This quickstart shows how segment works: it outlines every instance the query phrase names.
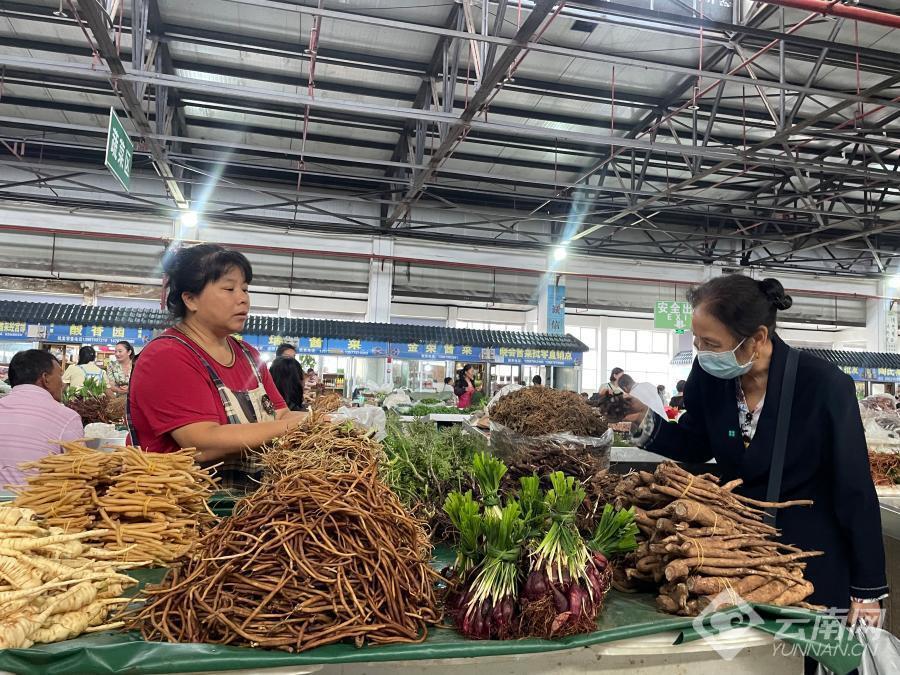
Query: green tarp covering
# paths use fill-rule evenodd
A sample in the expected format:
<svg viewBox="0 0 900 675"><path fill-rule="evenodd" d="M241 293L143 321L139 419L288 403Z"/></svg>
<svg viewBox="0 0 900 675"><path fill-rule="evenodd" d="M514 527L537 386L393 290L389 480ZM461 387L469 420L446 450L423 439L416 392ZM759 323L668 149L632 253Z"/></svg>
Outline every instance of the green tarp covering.
<svg viewBox="0 0 900 675"><path fill-rule="evenodd" d="M669 616L656 611L653 597L645 594L627 595L613 591L609 595L595 633L556 640L474 641L463 638L452 627L432 630L424 643L357 648L349 644L330 645L299 654L215 645L147 643L134 633L110 633L94 634L63 642L24 649L0 651L0 670L27 675L52 675L66 673L114 673L145 674L274 668L293 665L355 663L499 656L547 652L581 647L666 632L679 632L678 643L702 638L704 633L717 631L707 625L697 632L693 619ZM802 622L788 625L787 641L800 644L808 643L815 616L803 611L757 606L756 610L765 623L754 627L774 635L784 627L778 620L788 618ZM812 641L834 653L821 655L820 661L840 675L857 666L860 658L842 655L841 640L849 640L844 630L838 639ZM162 570L143 570L140 574L143 581L154 582L161 578ZM735 621L734 627L747 624Z"/></svg>
<svg viewBox="0 0 900 675"><path fill-rule="evenodd" d="M629 595L612 591L607 598L595 632L556 640L475 641L464 638L451 627L434 628L423 643L356 648L350 644L329 645L298 654L266 650L199 644L147 643L136 633L110 632L87 635L59 643L34 646L28 649L0 650L0 670L25 675L128 673L132 675L201 672L224 672L236 670L274 668L294 665L333 664L502 656L559 651L667 632L678 632L675 644L687 643L729 629L748 625L809 650L810 654L838 675L844 675L859 665L861 646L836 620L801 610L755 605L756 617L723 613L710 615L700 624L692 618L676 617L656 611L654 597L648 594ZM219 516L231 514L235 499L219 493L209 504ZM159 583L166 570L158 568L130 571L142 583ZM447 549L436 549L435 566L442 567L453 559Z"/></svg>

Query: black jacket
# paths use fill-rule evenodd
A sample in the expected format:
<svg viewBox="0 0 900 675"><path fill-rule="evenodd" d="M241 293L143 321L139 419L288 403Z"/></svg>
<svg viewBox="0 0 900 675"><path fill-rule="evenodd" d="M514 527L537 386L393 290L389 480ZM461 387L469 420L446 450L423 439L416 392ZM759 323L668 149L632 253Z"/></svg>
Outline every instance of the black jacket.
<svg viewBox="0 0 900 675"><path fill-rule="evenodd" d="M869 467L867 447L852 379L834 366L811 355L800 352L780 500L812 499L812 507L792 507L779 510L776 523L782 531L782 541L809 550L821 550L825 555L807 560L806 576L816 586L811 602L841 609L849 608L849 597L873 598L887 592L884 554L879 505ZM682 462L704 462L715 457L724 482L740 477L745 482L738 491L754 499L765 500L784 370L788 347L779 337L773 335L773 351L764 405L754 438L749 447L744 449L736 402L736 380L722 380L705 373L695 361L684 392L686 411L676 424L658 422L645 448Z"/></svg>

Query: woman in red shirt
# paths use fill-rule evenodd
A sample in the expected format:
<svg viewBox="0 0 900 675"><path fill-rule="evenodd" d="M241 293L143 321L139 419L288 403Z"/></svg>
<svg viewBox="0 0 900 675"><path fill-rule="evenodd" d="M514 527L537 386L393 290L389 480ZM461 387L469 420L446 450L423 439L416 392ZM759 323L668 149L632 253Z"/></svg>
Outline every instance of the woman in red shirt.
<svg viewBox="0 0 900 675"><path fill-rule="evenodd" d="M289 411L256 350L232 336L242 331L250 310L248 288L253 276L250 263L243 254L210 243L174 251L163 263L168 279L167 307L178 322L147 345L134 365L128 398L128 418L132 443L149 452L172 452L182 448L197 448L200 463L225 463L218 471L226 488L259 471L248 452L297 426L307 414Z"/></svg>

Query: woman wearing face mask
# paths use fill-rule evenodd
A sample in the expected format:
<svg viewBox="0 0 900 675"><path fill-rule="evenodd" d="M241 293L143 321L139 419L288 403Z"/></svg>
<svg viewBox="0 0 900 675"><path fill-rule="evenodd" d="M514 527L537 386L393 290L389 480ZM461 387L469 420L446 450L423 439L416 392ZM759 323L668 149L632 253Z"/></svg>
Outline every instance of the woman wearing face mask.
<svg viewBox="0 0 900 675"><path fill-rule="evenodd" d="M887 590L879 506L869 469L866 442L851 378L832 365L813 356L791 349L775 333L777 311L791 308L792 301L779 282L771 278L759 282L739 274L715 278L692 291L689 298L694 308L692 332L698 355L684 389L684 413L674 425L648 411L635 435L640 446L678 461L700 463L715 458L723 481L744 480L737 491L754 499L768 501L813 500L814 506L785 508L777 512L776 526L782 530L782 540L805 550L822 550L825 555L807 560L806 577L816 586L809 602L850 612L850 621L858 617L874 623Z"/></svg>

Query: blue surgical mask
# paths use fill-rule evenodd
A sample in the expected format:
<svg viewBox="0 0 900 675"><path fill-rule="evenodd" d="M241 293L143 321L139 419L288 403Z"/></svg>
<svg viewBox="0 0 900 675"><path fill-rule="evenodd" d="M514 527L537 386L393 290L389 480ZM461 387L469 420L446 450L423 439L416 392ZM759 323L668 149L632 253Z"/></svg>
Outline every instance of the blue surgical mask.
<svg viewBox="0 0 900 675"><path fill-rule="evenodd" d="M744 343L746 339L740 342L733 350L722 352L702 351L698 352L698 360L702 369L709 374L717 378L728 380L739 377L747 373L751 369L753 361L752 359L747 363L743 365L737 362L736 352Z"/></svg>

